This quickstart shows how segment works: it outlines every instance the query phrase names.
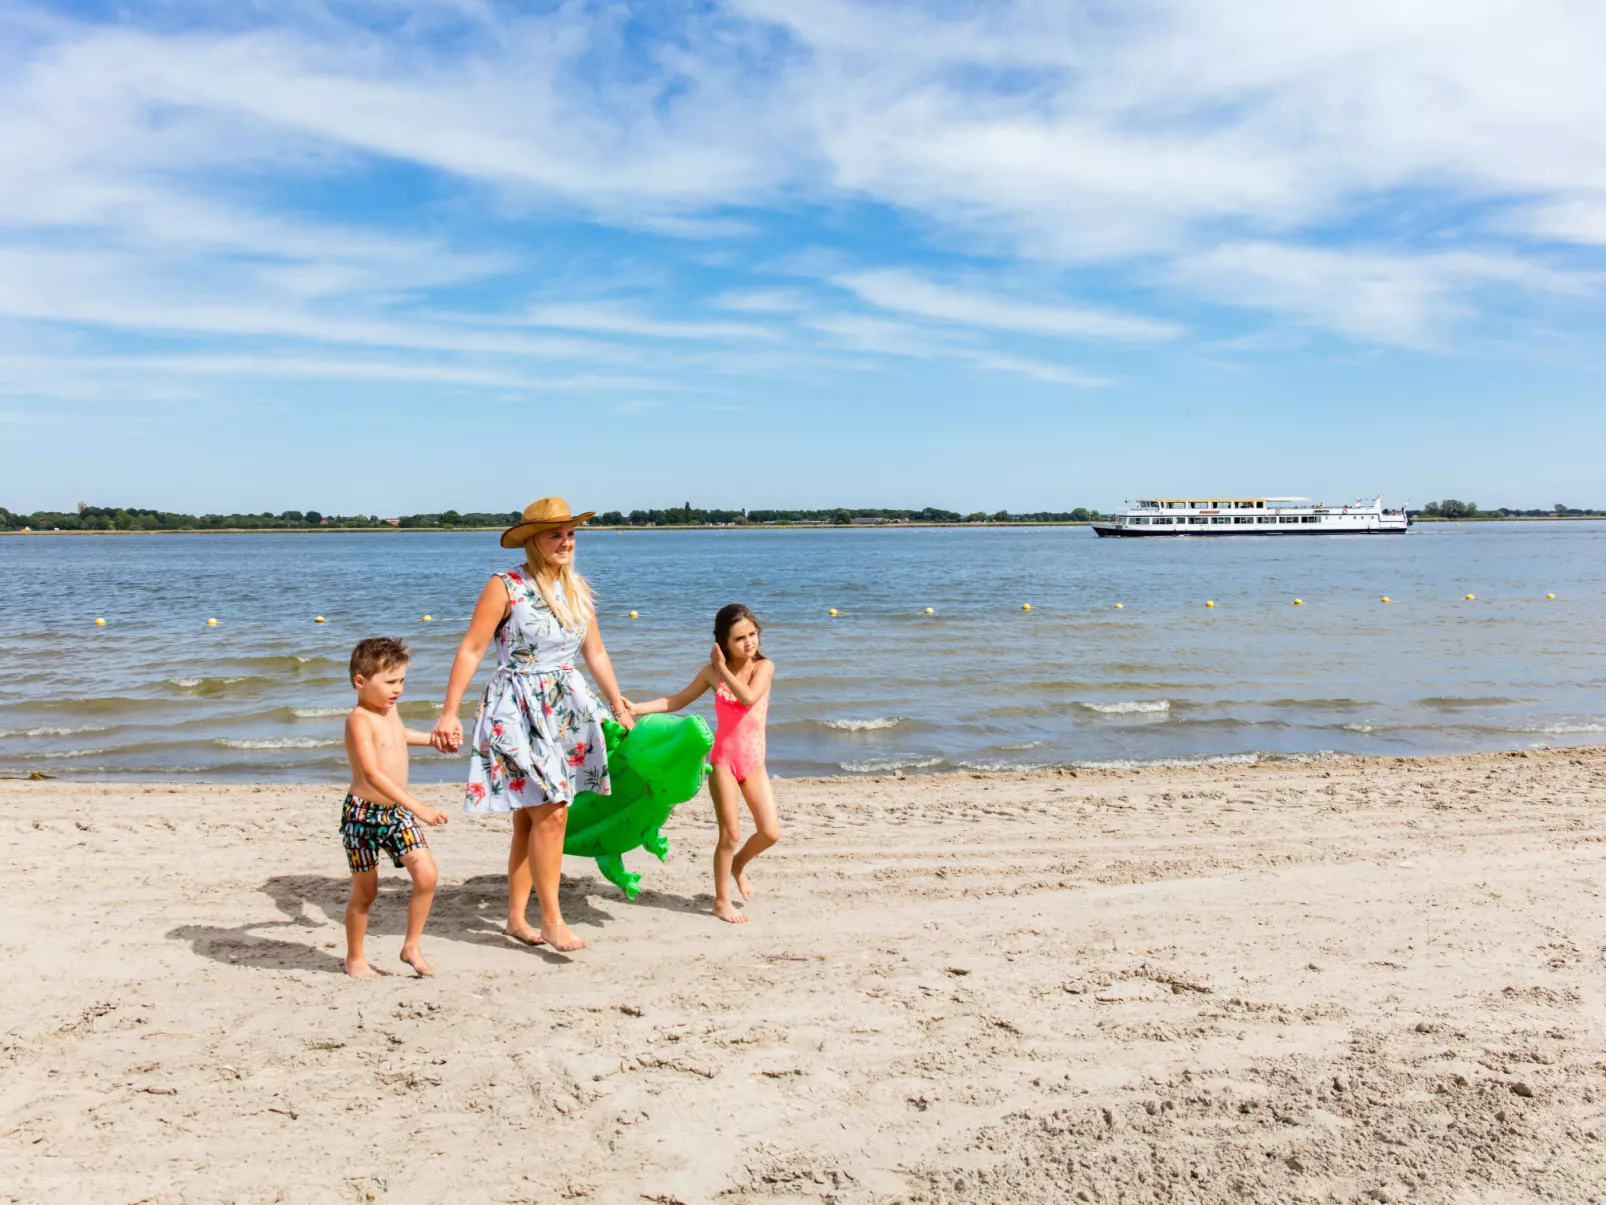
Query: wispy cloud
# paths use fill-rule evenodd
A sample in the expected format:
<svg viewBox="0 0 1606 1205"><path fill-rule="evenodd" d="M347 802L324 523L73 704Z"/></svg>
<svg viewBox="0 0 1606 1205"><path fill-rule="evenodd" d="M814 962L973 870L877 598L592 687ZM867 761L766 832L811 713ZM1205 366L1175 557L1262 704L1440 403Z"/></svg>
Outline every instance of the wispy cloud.
<svg viewBox="0 0 1606 1205"><path fill-rule="evenodd" d="M56 366L58 390L114 389L81 366L97 355L116 358L157 397L175 381L296 375L508 392L560 381L707 389L768 372L820 388L846 366L897 374L922 359L1014 381L1086 386L1133 379L1163 344L1226 346L1248 324L1267 345L1324 338L1452 354L1496 310L1544 308L1548 328L1591 332L1606 225L1606 7L1556 0L1248 6L1233 0L1154 0L1111 17L1101 5L1015 0L959 8L932 0L721 0L699 7L569 3L537 9L496 0L247 6L134 0L103 20L14 3L0 9L0 301L9 344L77 339L80 367ZM1075 367L1049 341L1076 341Z"/></svg>
<svg viewBox="0 0 1606 1205"><path fill-rule="evenodd" d="M839 275L834 281L877 307L963 325L1043 335L1139 342L1163 341L1179 337L1184 331L1174 324L1091 309L1017 301L987 292L968 290L939 284L905 269L883 269Z"/></svg>

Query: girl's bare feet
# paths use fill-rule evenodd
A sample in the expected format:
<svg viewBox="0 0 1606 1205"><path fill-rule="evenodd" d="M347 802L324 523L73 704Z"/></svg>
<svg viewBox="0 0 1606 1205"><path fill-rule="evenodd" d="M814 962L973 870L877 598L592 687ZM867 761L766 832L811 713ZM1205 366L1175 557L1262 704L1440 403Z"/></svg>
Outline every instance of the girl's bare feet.
<svg viewBox="0 0 1606 1205"><path fill-rule="evenodd" d="M729 923L736 924L747 923L748 919L743 913L735 909L733 905L728 902L716 902L712 911L714 916Z"/></svg>
<svg viewBox="0 0 1606 1205"><path fill-rule="evenodd" d="M587 942L575 935L563 921L551 926L543 923L540 933L540 938L552 946L554 950L561 952L572 952L587 948Z"/></svg>
<svg viewBox="0 0 1606 1205"><path fill-rule="evenodd" d="M415 949L410 950L404 946L400 956L401 960L411 966L418 977L434 977L435 973L433 969L423 956L420 950Z"/></svg>
<svg viewBox="0 0 1606 1205"><path fill-rule="evenodd" d="M510 922L502 927L502 932L511 938L527 946L533 946L541 944L545 941L541 934L527 923L514 924Z"/></svg>
<svg viewBox="0 0 1606 1205"><path fill-rule="evenodd" d="M345 971L348 976L359 978L370 978L377 977L377 973L367 964L366 960L361 958L357 959L347 958L345 962Z"/></svg>
<svg viewBox="0 0 1606 1205"><path fill-rule="evenodd" d="M744 868L735 872L733 877L739 892L744 900L749 901L753 899L756 893L748 881Z"/></svg>

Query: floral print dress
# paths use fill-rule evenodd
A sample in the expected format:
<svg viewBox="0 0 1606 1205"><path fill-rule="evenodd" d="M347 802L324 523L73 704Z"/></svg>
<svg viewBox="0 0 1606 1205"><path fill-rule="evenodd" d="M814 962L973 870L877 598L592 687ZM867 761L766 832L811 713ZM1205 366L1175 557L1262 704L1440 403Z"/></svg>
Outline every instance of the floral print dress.
<svg viewBox="0 0 1606 1205"><path fill-rule="evenodd" d="M523 569L498 574L508 590L511 610L495 635L499 662L477 711L470 743L471 763L465 807L470 812L508 812L549 803L570 803L581 790L607 794L610 789L602 723L609 710L598 700L574 664L587 631L565 629Z"/></svg>

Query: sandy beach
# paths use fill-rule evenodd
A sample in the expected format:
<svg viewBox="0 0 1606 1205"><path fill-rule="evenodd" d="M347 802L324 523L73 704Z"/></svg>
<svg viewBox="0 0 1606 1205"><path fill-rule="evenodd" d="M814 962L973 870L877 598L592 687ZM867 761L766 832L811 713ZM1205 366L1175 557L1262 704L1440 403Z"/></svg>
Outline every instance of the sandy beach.
<svg viewBox="0 0 1606 1205"><path fill-rule="evenodd" d="M0 1200L120 1202L528 1201L699 1202L1606 1201L1606 749L1002 776L779 782L784 844L756 864L751 924L729 927L707 916L712 825L706 799L676 813L666 867L632 854L648 890L628 904L583 860L566 864L565 911L593 948L570 959L513 945L499 934L507 823L461 816L451 789L427 790L454 818L431 835L443 876L426 942L440 978L415 980L395 960L406 878L387 869L368 950L387 978L357 983L339 974L346 879L331 787L0 783L0 826L6 834Z"/></svg>

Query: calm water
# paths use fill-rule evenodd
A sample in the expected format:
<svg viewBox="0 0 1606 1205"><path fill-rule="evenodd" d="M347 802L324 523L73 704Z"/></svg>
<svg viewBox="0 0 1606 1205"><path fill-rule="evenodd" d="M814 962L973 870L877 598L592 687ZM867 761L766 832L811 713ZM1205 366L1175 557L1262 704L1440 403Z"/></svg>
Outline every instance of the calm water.
<svg viewBox="0 0 1606 1205"><path fill-rule="evenodd" d="M1275 757L1337 751L1414 754L1600 741L1606 719L1606 523L1425 525L1404 538L1337 537L1236 540L1098 540L1086 528L582 533L580 558L601 599L603 631L627 694L647 698L683 686L706 656L712 611L729 600L746 601L766 623L765 646L779 667L770 728L771 770L782 775L1030 767L1148 760ZM352 701L344 670L351 645L366 634L404 635L416 650L403 712L419 727L432 724L456 640L487 574L513 561L487 533L40 537L0 540L0 775L344 781L340 720ZM458 779L465 762L425 752L414 761L420 780Z"/></svg>

